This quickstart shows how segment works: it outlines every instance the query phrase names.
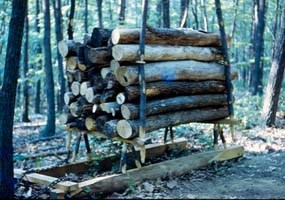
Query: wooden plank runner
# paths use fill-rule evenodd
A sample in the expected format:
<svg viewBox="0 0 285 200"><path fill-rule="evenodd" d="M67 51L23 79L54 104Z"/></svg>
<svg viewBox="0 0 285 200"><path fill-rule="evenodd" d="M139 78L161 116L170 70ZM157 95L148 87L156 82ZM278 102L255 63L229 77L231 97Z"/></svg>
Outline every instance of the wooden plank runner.
<svg viewBox="0 0 285 200"><path fill-rule="evenodd" d="M134 169L130 170L125 174L118 174L101 177L79 183L79 188L83 189L87 188L97 193L105 193L119 191L126 189L130 183L139 184L147 180L153 180L159 178L164 178L168 176L179 176L187 173L192 170L207 166L214 161L222 161L235 158L241 157L244 153L244 149L242 146L238 146L222 150L212 151L201 153L195 154L172 160L170 160L155 164L144 167L140 169Z"/></svg>
<svg viewBox="0 0 285 200"><path fill-rule="evenodd" d="M32 183L34 183L44 185L48 185L58 180L58 178L37 173L29 173L24 176L23 179ZM74 182L68 181L63 181L58 183L54 186L57 190L58 189L62 190L66 192L71 191L75 191L79 189L78 185L79 184ZM24 170L16 169L14 169L14 177L17 178L21 178L25 172Z"/></svg>

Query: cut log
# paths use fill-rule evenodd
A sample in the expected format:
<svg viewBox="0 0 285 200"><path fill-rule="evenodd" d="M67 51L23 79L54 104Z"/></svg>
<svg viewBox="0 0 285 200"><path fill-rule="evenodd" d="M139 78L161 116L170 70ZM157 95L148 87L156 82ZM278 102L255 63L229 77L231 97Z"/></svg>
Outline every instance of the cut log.
<svg viewBox="0 0 285 200"><path fill-rule="evenodd" d="M92 64L90 65L96 64L100 64L100 65L105 64L109 64L111 59L111 53L109 49L105 47L92 48L87 46L86 49L86 57L85 59L87 64ZM100 66L98 65L98 69Z"/></svg>
<svg viewBox="0 0 285 200"><path fill-rule="evenodd" d="M225 85L223 81L203 81L193 82L195 81L189 82L180 81L170 82L164 82L160 81L162 82L158 82L148 83L146 86L146 94L148 99L152 99L156 97L160 97L161 98L165 97L169 97L185 95L200 94L221 93L225 92ZM138 100L140 95L139 90L139 86L127 86L124 93L119 93L116 98L117 103L122 104L125 102L130 102Z"/></svg>
<svg viewBox="0 0 285 200"><path fill-rule="evenodd" d="M113 138L117 136L118 135L117 132L117 128L116 130L117 124L119 120L115 119L116 120L112 120L105 123L104 128L104 132L108 138Z"/></svg>
<svg viewBox="0 0 285 200"><path fill-rule="evenodd" d="M187 81L192 80L196 81L207 80L225 80L224 73L224 66L220 64L214 63L208 63L188 60L186 61L178 61L162 62L150 63L145 65L145 82L166 81ZM139 80L138 67L136 66L127 66L125 67L121 67L117 69L116 78L122 86L126 86L131 85L138 84ZM234 79L237 77L238 71L232 70L231 78Z"/></svg>
<svg viewBox="0 0 285 200"><path fill-rule="evenodd" d="M112 115L114 117L119 115L120 113L120 105L116 102L109 102L107 103L101 103L100 106L101 110L107 113Z"/></svg>
<svg viewBox="0 0 285 200"><path fill-rule="evenodd" d="M116 79L115 75L113 74L115 73L109 72L104 79L103 82L105 89L109 89L107 90L111 89L119 91L119 90L123 89L123 88Z"/></svg>
<svg viewBox="0 0 285 200"><path fill-rule="evenodd" d="M145 41L146 44L174 45L191 46L207 46L220 47L221 43L220 34L218 33L206 33L198 31L186 29L169 29L164 28L160 29L150 29L146 32ZM140 35L140 29L115 29L112 33L111 40L113 44L138 44ZM230 39L227 40L230 41Z"/></svg>
<svg viewBox="0 0 285 200"><path fill-rule="evenodd" d="M163 114L151 116L146 119L146 123L145 130L146 132L150 132L162 128L193 122L200 122L212 120L222 119L228 117L228 112L227 107L221 107L217 108L201 108L188 110L184 111L180 111ZM139 132L140 120L120 120L117 125L117 131L119 135L123 138L132 138L138 136Z"/></svg>
<svg viewBox="0 0 285 200"><path fill-rule="evenodd" d="M80 93L80 82L74 81L71 85L71 91L74 96L78 96Z"/></svg>
<svg viewBox="0 0 285 200"><path fill-rule="evenodd" d="M95 48L97 47L108 46L108 41L110 38L112 33L112 29L106 29L98 28L94 28L90 39L87 43L87 45L91 46L91 47Z"/></svg>
<svg viewBox="0 0 285 200"><path fill-rule="evenodd" d="M73 75L73 80L77 81L81 83L81 82L86 81L88 80L87 73L83 72L79 70L67 70L67 73L71 75L72 77Z"/></svg>
<svg viewBox="0 0 285 200"><path fill-rule="evenodd" d="M192 60L209 62L212 61L218 61L222 60L222 56L219 50L215 48L205 47L183 46L174 46L166 45L168 46L158 45L146 45L145 48L144 61L161 61L184 60ZM139 46L130 44L128 45L117 45L112 48L112 55L115 60L120 61L125 61L134 62L138 60L138 54Z"/></svg>
<svg viewBox="0 0 285 200"><path fill-rule="evenodd" d="M94 118L92 117L94 116L90 116L86 118L85 121L85 126L87 130L92 131L96 131L97 130L96 126L96 122Z"/></svg>
<svg viewBox="0 0 285 200"><path fill-rule="evenodd" d="M98 177L92 180L90 180L79 183L79 187L83 189L87 188L93 192L100 193L110 193L122 191L126 189L130 186L130 182L137 185L149 180L153 180L162 179L168 177L177 177L190 172L193 170L205 167L209 165L213 162L223 161L236 158L243 156L244 152L244 148L240 146L236 146L221 150L211 151L201 153L193 154L179 158L165 161L158 163L153 164L137 169L128 170L126 174L116 174L103 177Z"/></svg>
<svg viewBox="0 0 285 200"><path fill-rule="evenodd" d="M74 117L78 117L83 114L87 115L92 113L93 104L92 106L92 104L88 104L88 103L85 98L81 96L78 100L70 104L69 107L70 112Z"/></svg>
<svg viewBox="0 0 285 200"><path fill-rule="evenodd" d="M210 95L202 95L186 96L182 96L164 99L162 100L158 100L148 101L146 107L145 112L146 116L154 115L176 111L194 108L197 108L213 106L222 106L227 105L227 95L225 94L214 94ZM135 104L127 103L128 104L123 104L121 107L121 113L124 119L138 119L139 117L139 105Z"/></svg>
<svg viewBox="0 0 285 200"><path fill-rule="evenodd" d="M70 70L74 70L77 69L78 63L78 58L74 56L66 58L66 68Z"/></svg>
<svg viewBox="0 0 285 200"><path fill-rule="evenodd" d="M60 124L64 125L65 124L75 121L76 118L69 113L63 113L59 116L59 120Z"/></svg>
<svg viewBox="0 0 285 200"><path fill-rule="evenodd" d="M91 85L90 81L84 81L86 82L82 82L80 85L80 95L84 96L86 93L87 89L91 87Z"/></svg>
<svg viewBox="0 0 285 200"><path fill-rule="evenodd" d="M78 47L82 46L82 44L78 42L76 42L72 40L63 40L58 43L59 54L60 52L61 56L65 58L66 57L77 56L77 51Z"/></svg>
<svg viewBox="0 0 285 200"><path fill-rule="evenodd" d="M72 92L66 92L64 95L64 101L66 105L68 105L76 100L76 96L73 95Z"/></svg>
<svg viewBox="0 0 285 200"><path fill-rule="evenodd" d="M119 62L115 60L111 60L110 65L110 67L113 73L116 74L117 69L120 67L120 63Z"/></svg>
<svg viewBox="0 0 285 200"><path fill-rule="evenodd" d="M82 71L86 71L88 69L87 65L80 63L79 62L77 66L79 70L80 69Z"/></svg>
<svg viewBox="0 0 285 200"><path fill-rule="evenodd" d="M98 104L100 103L101 95L97 93L97 91L95 87L91 87L87 89L85 93L85 97L88 102L94 104Z"/></svg>
<svg viewBox="0 0 285 200"><path fill-rule="evenodd" d="M101 71L101 76L104 80L106 78L107 74L111 72L111 68L109 67L104 67L106 68L102 68Z"/></svg>

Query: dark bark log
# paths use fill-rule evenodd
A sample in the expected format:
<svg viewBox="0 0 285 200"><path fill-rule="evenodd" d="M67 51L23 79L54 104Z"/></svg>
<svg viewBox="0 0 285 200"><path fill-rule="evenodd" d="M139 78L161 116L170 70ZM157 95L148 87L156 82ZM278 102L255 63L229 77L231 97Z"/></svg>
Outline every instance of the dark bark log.
<svg viewBox="0 0 285 200"><path fill-rule="evenodd" d="M105 123L111 119L112 117L109 115L103 115L96 118L96 127L99 132L103 132L104 130Z"/></svg>
<svg viewBox="0 0 285 200"><path fill-rule="evenodd" d="M116 101L116 97L117 93L115 90L105 90L102 94L100 98L100 102L103 103Z"/></svg>
<svg viewBox="0 0 285 200"><path fill-rule="evenodd" d="M85 93L85 97L86 99L89 103L98 104L100 103L101 95L97 93L97 91L95 87L91 87L87 89Z"/></svg>
<svg viewBox="0 0 285 200"><path fill-rule="evenodd" d="M116 131L117 124L119 120L115 119L116 120L112 120L105 123L104 128L104 132L107 136L109 138L113 138L117 136L118 135L117 133L117 129Z"/></svg>
<svg viewBox="0 0 285 200"><path fill-rule="evenodd" d="M29 91L29 79L28 75L29 65L29 26L28 17L28 13L26 14L25 23L25 35L23 59L23 73L24 83L23 94L24 92L23 98L24 102L23 104L23 108L22 121L25 122L30 122L29 115L29 98L30 100Z"/></svg>
<svg viewBox="0 0 285 200"><path fill-rule="evenodd" d="M117 118L120 114L120 105L116 102L109 102L105 103L101 103L100 106L101 110L107 113L112 115L113 117L117 116Z"/></svg>
<svg viewBox="0 0 285 200"><path fill-rule="evenodd" d="M66 92L64 95L64 101L66 105L70 105L70 103L74 102L76 100L76 96L73 95L72 92Z"/></svg>
<svg viewBox="0 0 285 200"><path fill-rule="evenodd" d="M170 126L173 126L193 122L199 122L215 120L226 118L228 115L228 111L226 107L221 107L217 108L203 108L181 111L174 112L158 115L151 116L146 119L146 124L145 128L146 132L149 132ZM119 135L123 138L133 138L138 136L139 132L140 120L120 120L117 125L117 131Z"/></svg>
<svg viewBox="0 0 285 200"><path fill-rule="evenodd" d="M196 61L187 60L185 61L178 61L160 62L145 64L145 81L149 83L149 82L162 81L191 81L214 80L225 80L224 72L225 68L224 65L218 64L213 62L211 63L200 62ZM138 70L137 66L127 66L125 67L120 67L117 71L116 78L122 86L126 86L131 85L138 84L139 80ZM232 80L236 78L238 74L237 71L232 70L231 75Z"/></svg>
<svg viewBox="0 0 285 200"><path fill-rule="evenodd" d="M204 94L217 93L221 93L225 92L225 85L223 81L201 81L199 82L158 82L150 83L146 85L146 94L148 99L151 99L159 97L159 98L176 96L183 95ZM120 104L127 102L137 101L139 97L139 87L137 86L126 86L124 94L121 94L121 98L117 98L117 102Z"/></svg>
<svg viewBox="0 0 285 200"><path fill-rule="evenodd" d="M111 57L111 51L110 49L105 47L91 48L87 46L86 49L85 56L85 60L86 64L92 66L95 64L101 64L96 67L98 68L102 67L102 65L105 65L110 63Z"/></svg>
<svg viewBox="0 0 285 200"><path fill-rule="evenodd" d="M63 108L64 104L64 96L65 92L66 82L64 75L63 66L63 60L62 55L61 57L58 47L57 49L57 55L58 73L58 80L60 84L59 92L58 97L59 95L58 107L58 111L61 112ZM53 0L53 5L55 22L55 26L56 38L57 44L61 41L63 40L62 25L62 21L61 4L61 0Z"/></svg>
<svg viewBox="0 0 285 200"><path fill-rule="evenodd" d="M111 29L95 28L94 28L90 39L87 44L88 45L91 47L95 48L99 47L108 46L108 42L111 36L112 32L112 30Z"/></svg>
<svg viewBox="0 0 285 200"><path fill-rule="evenodd" d="M92 114L92 111L93 105L88 103L84 97L80 97L77 101L74 102L69 105L70 112L74 117L78 117L84 115L88 115Z"/></svg>
<svg viewBox="0 0 285 200"><path fill-rule="evenodd" d="M6 54L6 58L5 62L3 83L2 87L0 91L0 158L0 194L1 198L8 199L14 198L14 194L13 161L13 145L12 141L13 135L13 129L14 113L16 92L18 75L19 75L19 67L21 51L22 37L23 37L24 21L27 8L27 0L12 0L12 10L9 27L8 40Z"/></svg>
<svg viewBox="0 0 285 200"><path fill-rule="evenodd" d="M186 96L182 96L170 98L159 100L148 101L147 104L145 112L147 116L160 114L187 109L206 107L213 106L222 106L227 105L227 98L226 94L214 94L210 95L202 95ZM139 115L139 106L136 104L126 103L128 104L123 104L121 107L121 113L124 119L138 119Z"/></svg>
<svg viewBox="0 0 285 200"><path fill-rule="evenodd" d="M266 125L268 126L272 126L275 124L276 114L277 111L279 98L284 74L285 62L285 6L283 9L283 15L282 19L283 19L281 30L281 33L279 38L276 42L276 48L274 56L272 63L269 77L266 89L262 114Z"/></svg>
<svg viewBox="0 0 285 200"><path fill-rule="evenodd" d="M45 46L44 50L44 54L45 64L44 63L46 78L47 97L48 107L48 113L47 124L44 131L41 135L42 137L46 137L53 136L55 133L55 112L54 91L54 85L53 72L51 56L51 50L50 39L51 35L50 20L50 1L48 0L43 0L44 25L44 46Z"/></svg>
<svg viewBox="0 0 285 200"><path fill-rule="evenodd" d="M59 121L61 125L66 125L64 124L70 123L76 121L76 118L69 113L62 113L59 118Z"/></svg>
<svg viewBox="0 0 285 200"><path fill-rule="evenodd" d="M62 57L66 58L69 57L78 56L78 50L82 45L81 43L73 41L74 40L61 40L58 44L59 53L60 53Z"/></svg>
<svg viewBox="0 0 285 200"><path fill-rule="evenodd" d="M221 46L220 35L215 33L208 33L191 30L178 29L156 28L148 27L148 31L146 33L146 38L145 43L148 44L174 45L189 46L208 46L217 47ZM139 44L139 37L140 29L115 29L112 33L111 39L113 44ZM228 43L230 42L230 38L228 36Z"/></svg>

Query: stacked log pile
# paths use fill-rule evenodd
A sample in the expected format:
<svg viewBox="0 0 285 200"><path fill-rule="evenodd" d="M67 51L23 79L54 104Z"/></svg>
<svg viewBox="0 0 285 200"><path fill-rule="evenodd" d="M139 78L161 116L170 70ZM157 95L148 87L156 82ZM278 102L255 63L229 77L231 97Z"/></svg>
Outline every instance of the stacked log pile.
<svg viewBox="0 0 285 200"><path fill-rule="evenodd" d="M228 117L227 104L227 98L225 82L223 59L220 48L221 42L219 34L180 29L156 29L148 27L146 35L145 57L145 73L147 104L145 109L146 117L146 132L190 122L203 122L221 119ZM95 28L91 36L85 36L83 43L76 43L72 41L62 41L59 45L60 52L66 59L67 74L70 91L65 94L65 102L69 110L61 116L61 122L71 128L75 127L82 130L96 131L101 132L111 138L117 136L128 139L138 136L140 123L139 118L139 74L137 65L139 44L139 29L116 29L112 31L108 30ZM237 71L232 71L230 78L234 79L237 75Z"/></svg>

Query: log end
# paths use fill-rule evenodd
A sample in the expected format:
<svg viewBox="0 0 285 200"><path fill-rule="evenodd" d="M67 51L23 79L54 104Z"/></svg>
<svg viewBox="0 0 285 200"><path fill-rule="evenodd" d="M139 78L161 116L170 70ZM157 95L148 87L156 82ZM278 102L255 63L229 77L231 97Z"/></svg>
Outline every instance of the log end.
<svg viewBox="0 0 285 200"><path fill-rule="evenodd" d="M81 84L79 82L75 81L71 84L71 89L72 93L74 96L78 96L80 93L80 88Z"/></svg>
<svg viewBox="0 0 285 200"><path fill-rule="evenodd" d="M116 102L120 105L124 104L126 99L125 95L123 94L125 93L120 92L122 93L119 93L116 97Z"/></svg>
<svg viewBox="0 0 285 200"><path fill-rule="evenodd" d="M115 46L113 47L112 48L112 55L115 60L118 61L122 60L123 56L123 49L119 47L121 46Z"/></svg>
<svg viewBox="0 0 285 200"><path fill-rule="evenodd" d="M118 30L117 28L113 30L111 36L111 41L113 45L114 43L114 45L119 43L120 37L120 33L119 28Z"/></svg>
<svg viewBox="0 0 285 200"><path fill-rule="evenodd" d="M86 129L90 131L95 130L96 126L96 123L94 119L90 117L87 117L85 121L85 127L88 128Z"/></svg>
<svg viewBox="0 0 285 200"><path fill-rule="evenodd" d="M129 77L128 70L128 68L126 67L121 66L121 67L116 70L115 76L118 81L121 85L125 87L130 85L130 82L129 84L131 77Z"/></svg>
<svg viewBox="0 0 285 200"><path fill-rule="evenodd" d="M130 119L131 115L131 111L129 110L128 106L124 105L121 105L121 113L124 119Z"/></svg>
<svg viewBox="0 0 285 200"><path fill-rule="evenodd" d="M61 55L61 56L65 58L68 54L68 46L66 42L67 41L61 40L62 41L58 42L58 48L59 52Z"/></svg>
<svg viewBox="0 0 285 200"><path fill-rule="evenodd" d="M132 128L130 124L127 120L120 120L117 125L117 132L119 135L120 136L123 138L127 139L132 137Z"/></svg>

